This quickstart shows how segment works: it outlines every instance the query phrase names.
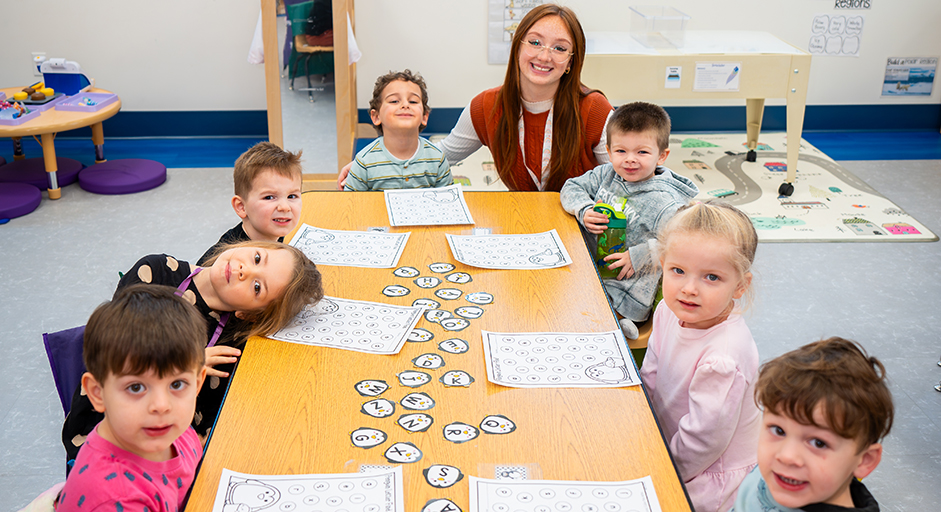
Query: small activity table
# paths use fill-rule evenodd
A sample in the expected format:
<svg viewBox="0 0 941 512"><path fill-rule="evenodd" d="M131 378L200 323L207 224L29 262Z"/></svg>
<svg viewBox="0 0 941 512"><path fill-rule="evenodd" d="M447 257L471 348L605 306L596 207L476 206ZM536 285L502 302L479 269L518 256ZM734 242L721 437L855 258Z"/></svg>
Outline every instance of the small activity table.
<svg viewBox="0 0 941 512"><path fill-rule="evenodd" d="M59 132L90 126L92 131L92 141L95 147L95 159L97 164L105 161L103 145L104 141L102 122L114 116L122 107L119 99L93 112L60 111L53 107L40 113L39 117L14 126L0 125L0 137L9 137L13 139L15 160L26 158L22 150L21 137L40 135L39 141L43 149L45 169L49 176L49 184L48 191L50 199L60 199L61 191L58 184L56 157L54 142L55 136ZM1 89L10 99L15 92L21 91L22 87ZM92 88L87 92L96 93L111 93L107 90Z"/></svg>
<svg viewBox="0 0 941 512"><path fill-rule="evenodd" d="M406 510L417 511L431 498L451 498L464 512L468 510L468 477L447 489L435 489L426 483L421 470L435 463L459 467L465 475L493 478L493 465L527 465L530 479L624 481L650 475L663 511L690 511L690 506L642 387L595 389L510 388L488 383L480 330L503 332L601 332L619 329L574 218L561 209L558 192L464 192L476 225L391 227L388 231L412 233L398 266L411 266L465 292L486 291L495 297L482 316L461 332L450 332L422 319L417 326L433 332L436 338L425 343L406 343L399 354L388 356L288 343L254 336L247 343L211 436L186 509L190 511L211 510L223 468L256 474L356 473L363 464L391 465L382 454L393 441L411 441L425 454L420 462L403 465ZM555 228L575 263L562 268L541 270L489 270L465 266L453 259L444 234L472 234L474 228L490 228L493 234L539 233ZM382 192L304 192L301 221L317 227L361 231L389 224ZM392 418L376 419L359 412L366 399L354 391L354 384L365 379L383 379L392 387L381 396L396 401L409 392L426 392L438 403L428 412L436 419L428 432L408 434ZM319 265L327 296L410 306L415 299L432 295L413 285L409 296L390 298L380 292L389 284L404 284L392 270ZM491 413L505 415L517 423L517 431L506 435L484 435L460 445L444 440L441 428L455 420L475 424ZM395 374L414 368L410 360L429 351L443 355L448 365L432 371L433 381L417 389L400 387ZM384 444L367 450L352 446L350 432L361 427L379 428L390 436ZM451 285L427 266L444 261L473 276L472 283ZM446 388L436 379L448 369L463 369L476 379L469 387ZM439 342L455 337L469 341L468 353L449 355L436 349ZM462 298L444 305L446 309L470 304Z"/></svg>
<svg viewBox="0 0 941 512"><path fill-rule="evenodd" d="M626 32L587 32L588 49L582 73L582 82L605 92L609 97L636 100L712 100L745 99L748 155L749 161L754 161L766 97L786 99L787 141L787 177L778 191L784 195L792 194L798 159L811 62L810 54L781 40L766 31L686 31L683 46L676 48L647 48L636 41ZM695 90L694 85L697 64L707 62L737 63L740 67L739 86L737 91ZM683 68L676 88L667 87L667 67Z"/></svg>

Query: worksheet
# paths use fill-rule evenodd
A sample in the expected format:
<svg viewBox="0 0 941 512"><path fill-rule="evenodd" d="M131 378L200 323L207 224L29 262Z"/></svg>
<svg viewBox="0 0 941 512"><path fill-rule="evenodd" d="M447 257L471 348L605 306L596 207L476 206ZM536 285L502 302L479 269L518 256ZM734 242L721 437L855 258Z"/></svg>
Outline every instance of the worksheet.
<svg viewBox="0 0 941 512"><path fill-rule="evenodd" d="M568 512L596 511L601 512L660 512L661 510L650 476L634 480L617 482L564 481L540 480L492 480L469 476L469 512L502 511L529 512L549 511Z"/></svg>
<svg viewBox="0 0 941 512"><path fill-rule="evenodd" d="M481 330L489 381L502 386L524 388L551 387L561 388L622 387L637 385L641 382L620 331L596 333L498 333Z"/></svg>
<svg viewBox="0 0 941 512"><path fill-rule="evenodd" d="M391 305L379 303L338 298L325 296L319 303L300 312L290 325L269 336L270 338L288 342L337 348L362 352L390 355L398 353L406 341L408 336L425 310L420 307Z"/></svg>
<svg viewBox="0 0 941 512"><path fill-rule="evenodd" d="M457 184L439 188L384 190L385 198L390 226L440 225L475 224L464 198L461 185Z"/></svg>
<svg viewBox="0 0 941 512"><path fill-rule="evenodd" d="M289 244L301 250L312 261L317 264L341 266L350 266L374 268L391 268L396 266L411 233L387 233L372 231L355 231L333 230L315 227L303 223Z"/></svg>
<svg viewBox="0 0 941 512"><path fill-rule="evenodd" d="M569 265L572 261L555 229L544 233L509 235L445 235L455 259L464 264L480 268L497 269L542 269L563 267Z"/></svg>
<svg viewBox="0 0 941 512"><path fill-rule="evenodd" d="M257 475L241 473L223 469L212 512L245 512L261 510L303 512L334 512L354 510L368 512L405 512L402 471L400 466L384 472L329 474L275 475Z"/></svg>

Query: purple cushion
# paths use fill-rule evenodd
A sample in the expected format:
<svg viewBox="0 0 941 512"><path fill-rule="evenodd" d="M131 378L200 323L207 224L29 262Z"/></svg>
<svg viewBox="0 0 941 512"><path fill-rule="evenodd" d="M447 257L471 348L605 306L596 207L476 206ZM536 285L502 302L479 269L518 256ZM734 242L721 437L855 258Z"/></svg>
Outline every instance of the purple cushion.
<svg viewBox="0 0 941 512"><path fill-rule="evenodd" d="M35 210L41 202L42 196L40 189L35 186L24 183L0 183L0 219L6 219L18 217L28 214Z"/></svg>
<svg viewBox="0 0 941 512"><path fill-rule="evenodd" d="M28 158L21 160L16 160L0 167L0 182L21 183L27 183L44 190L49 188L49 178L46 172L43 158ZM81 162L69 158L57 157L57 179L59 187L64 187L77 181L78 174L84 166Z"/></svg>
<svg viewBox="0 0 941 512"><path fill-rule="evenodd" d="M151 189L157 187L166 180L166 167L162 164L153 160L139 159L119 159L93 165L84 169L79 175L79 184L84 190L94 193L111 195L133 193Z"/></svg>

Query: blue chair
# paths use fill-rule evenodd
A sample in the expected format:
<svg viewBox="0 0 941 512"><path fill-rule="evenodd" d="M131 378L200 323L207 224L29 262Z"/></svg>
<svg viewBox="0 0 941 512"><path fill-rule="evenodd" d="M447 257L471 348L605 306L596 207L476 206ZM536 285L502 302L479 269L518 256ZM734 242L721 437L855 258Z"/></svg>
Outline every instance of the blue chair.
<svg viewBox="0 0 941 512"><path fill-rule="evenodd" d="M43 339L44 345L58 393L65 415L69 413L73 394L81 382L81 378L86 370L83 359L83 338L85 329L85 325L52 333L43 333Z"/></svg>

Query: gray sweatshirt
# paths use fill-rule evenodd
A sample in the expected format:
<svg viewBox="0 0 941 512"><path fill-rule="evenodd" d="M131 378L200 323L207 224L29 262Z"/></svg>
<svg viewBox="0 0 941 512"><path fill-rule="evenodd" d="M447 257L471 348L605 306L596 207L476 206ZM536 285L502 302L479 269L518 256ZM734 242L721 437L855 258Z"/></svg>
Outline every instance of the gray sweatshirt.
<svg viewBox="0 0 941 512"><path fill-rule="evenodd" d="M560 197L563 208L576 217L582 227L585 211L602 201L618 209L622 204L627 223L626 243L635 274L623 280L611 279L603 280L604 287L616 311L626 318L636 322L643 321L648 317L661 275L655 251L657 232L677 211L700 192L692 181L662 166L658 166L653 176L643 182L628 182L619 177L611 164L607 162L578 177L569 179L561 189ZM595 235L589 235L593 243L598 243Z"/></svg>

